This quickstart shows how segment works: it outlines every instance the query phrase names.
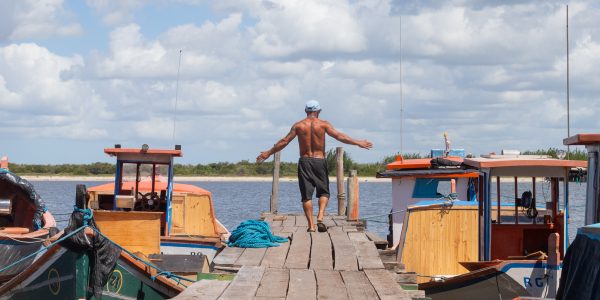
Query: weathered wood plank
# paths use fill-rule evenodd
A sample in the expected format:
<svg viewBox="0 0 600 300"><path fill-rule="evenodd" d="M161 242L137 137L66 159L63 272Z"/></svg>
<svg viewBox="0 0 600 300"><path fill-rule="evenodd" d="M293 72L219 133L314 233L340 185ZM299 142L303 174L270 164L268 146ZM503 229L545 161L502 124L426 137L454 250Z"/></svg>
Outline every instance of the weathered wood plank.
<svg viewBox="0 0 600 300"><path fill-rule="evenodd" d="M242 254L235 263L234 265L239 266L259 266L266 252L267 248L246 248Z"/></svg>
<svg viewBox="0 0 600 300"><path fill-rule="evenodd" d="M339 299L341 300L348 299L347 291L341 276L338 271L328 270L315 270L315 276L316 276L318 299Z"/></svg>
<svg viewBox="0 0 600 300"><path fill-rule="evenodd" d="M311 251L310 264L309 269L333 270L333 266L332 247L330 238L329 234L325 233L313 232L311 235L312 242Z"/></svg>
<svg viewBox="0 0 600 300"><path fill-rule="evenodd" d="M290 245L290 242L279 244L281 245L277 247L269 247L266 251L265 255L261 263L261 267L262 266L273 268L281 268L284 266Z"/></svg>
<svg viewBox="0 0 600 300"><path fill-rule="evenodd" d="M370 241L364 232L349 232L348 235L351 241L355 242L366 241Z"/></svg>
<svg viewBox="0 0 600 300"><path fill-rule="evenodd" d="M290 215L292 216L286 216L286 220L285 218L282 222L282 226L285 227L295 226L296 222L296 216Z"/></svg>
<svg viewBox="0 0 600 300"><path fill-rule="evenodd" d="M343 279L348 293L349 299L353 300L364 299L377 299L378 297L376 292L364 272L359 272L343 271L340 272Z"/></svg>
<svg viewBox="0 0 600 300"><path fill-rule="evenodd" d="M317 295L316 279L313 270L302 270L290 269L289 285L287 297L288 300L295 300L316 299Z"/></svg>
<svg viewBox="0 0 600 300"><path fill-rule="evenodd" d="M237 274L233 280L227 288L222 295L220 299L253 299L264 274L265 270L265 267L249 266L243 266Z"/></svg>
<svg viewBox="0 0 600 300"><path fill-rule="evenodd" d="M216 266L224 266L229 267L233 266L239 257L243 252L245 248L230 247L228 247L224 249L213 259L213 264Z"/></svg>
<svg viewBox="0 0 600 300"><path fill-rule="evenodd" d="M297 228L298 227L292 226L283 226L282 228L281 226L281 231L279 232L285 233L289 233L287 232L291 233L296 232Z"/></svg>
<svg viewBox="0 0 600 300"><path fill-rule="evenodd" d="M358 256L366 256L379 257L379 253L375 245L372 241L364 241L360 242L354 242L354 245L358 252Z"/></svg>
<svg viewBox="0 0 600 300"><path fill-rule="evenodd" d="M308 267L311 248L311 238L309 233L305 232L297 232L292 235L292 239L284 267L291 269L305 269Z"/></svg>
<svg viewBox="0 0 600 300"><path fill-rule="evenodd" d="M354 271L358 271L357 260L357 252L354 246L350 240L349 241L348 235L341 231L330 231L329 234L333 245L334 259L334 270Z"/></svg>
<svg viewBox="0 0 600 300"><path fill-rule="evenodd" d="M201 280L194 283L189 286L182 292L177 296L171 299L181 300L204 299L211 300L216 299L220 296L230 283L230 281L220 280Z"/></svg>
<svg viewBox="0 0 600 300"><path fill-rule="evenodd" d="M282 226L282 222L283 221L279 220L274 219L270 224L271 224L271 228L278 227Z"/></svg>
<svg viewBox="0 0 600 300"><path fill-rule="evenodd" d="M366 232L367 237L372 241L375 243L376 248L381 249L386 249L388 245L388 241L385 239L384 239L377 234L373 232Z"/></svg>
<svg viewBox="0 0 600 300"><path fill-rule="evenodd" d="M275 269L267 268L263 276L260 284L258 289L256 293L256 297L283 298L285 298L287 294L289 278L289 269Z"/></svg>
<svg viewBox="0 0 600 300"><path fill-rule="evenodd" d="M296 226L300 226L298 227L304 226L308 227L308 221L304 215L298 215L300 216L296 216Z"/></svg>
<svg viewBox="0 0 600 300"><path fill-rule="evenodd" d="M328 228L337 226L334 220L329 217L325 217L323 221L323 222Z"/></svg>
<svg viewBox="0 0 600 300"><path fill-rule="evenodd" d="M348 232L356 232L359 230L354 226L349 225L347 226L342 226L343 230L343 231Z"/></svg>
<svg viewBox="0 0 600 300"><path fill-rule="evenodd" d="M376 270L365 270L364 272L367 277L380 298L384 300L391 299L410 299L408 293L402 290L388 271L383 269Z"/></svg>

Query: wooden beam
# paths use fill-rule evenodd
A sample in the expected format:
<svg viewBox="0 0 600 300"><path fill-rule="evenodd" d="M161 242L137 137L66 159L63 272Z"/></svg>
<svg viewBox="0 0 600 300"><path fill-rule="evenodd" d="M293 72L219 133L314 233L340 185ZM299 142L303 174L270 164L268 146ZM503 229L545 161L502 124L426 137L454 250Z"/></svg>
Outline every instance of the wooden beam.
<svg viewBox="0 0 600 300"><path fill-rule="evenodd" d="M243 266L237 274L233 280L219 299L224 299L222 300L231 299L253 299L264 274L265 270L265 267L249 266Z"/></svg>
<svg viewBox="0 0 600 300"><path fill-rule="evenodd" d="M330 231L329 234L333 245L334 259L334 270L353 271L358 271L356 250L345 232L339 231Z"/></svg>
<svg viewBox="0 0 600 300"><path fill-rule="evenodd" d="M338 202L338 215L346 215L344 184L344 174L343 157L344 151L343 147L336 147L336 168L337 184L338 196L337 194Z"/></svg>
<svg viewBox="0 0 600 300"><path fill-rule="evenodd" d="M348 299L347 291L341 276L338 271L328 270L315 270L316 281L317 285L317 299L328 299L343 300Z"/></svg>
<svg viewBox="0 0 600 300"><path fill-rule="evenodd" d="M315 276L313 270L307 270L305 269L301 270L291 269L290 274L289 284L287 300L294 300L317 299L316 282Z"/></svg>
<svg viewBox="0 0 600 300"><path fill-rule="evenodd" d="M376 292L364 272L341 271L343 272L340 272L347 290L348 295L350 300L367 299L377 299L378 297Z"/></svg>
<svg viewBox="0 0 600 300"><path fill-rule="evenodd" d="M280 164L280 158L281 154L279 151L274 154L273 172L272 189L272 191L270 201L270 212L274 214L278 213L278 198L279 186Z"/></svg>
<svg viewBox="0 0 600 300"><path fill-rule="evenodd" d="M220 280L201 280L194 283L189 286L181 293L177 296L172 299L176 300L195 299L200 299L215 300L219 298L219 297L228 286L230 283L230 281Z"/></svg>
<svg viewBox="0 0 600 300"><path fill-rule="evenodd" d="M312 241L311 250L310 264L309 268L312 269L333 270L332 244L328 233L323 233L314 232L310 233Z"/></svg>
<svg viewBox="0 0 600 300"><path fill-rule="evenodd" d="M289 269L275 269L267 268L263 276L260 284L258 289L256 293L256 297L281 298L285 298L287 294L288 285L289 279ZM278 248L277 246L272 248Z"/></svg>
<svg viewBox="0 0 600 300"><path fill-rule="evenodd" d="M289 251L286 260L284 267L290 269L305 269L308 267L311 248L311 238L309 232L297 232L293 233Z"/></svg>

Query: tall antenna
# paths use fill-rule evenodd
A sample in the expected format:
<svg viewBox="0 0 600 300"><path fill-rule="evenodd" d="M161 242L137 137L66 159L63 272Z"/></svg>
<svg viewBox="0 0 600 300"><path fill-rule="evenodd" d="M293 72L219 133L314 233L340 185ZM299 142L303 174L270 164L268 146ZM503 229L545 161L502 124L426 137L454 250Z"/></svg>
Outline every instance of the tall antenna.
<svg viewBox="0 0 600 300"><path fill-rule="evenodd" d="M180 48L179 54L179 58L177 75L176 86L175 103L174 110L173 129L172 140L173 138L173 143L175 143L176 123L177 112L178 94L179 77L180 73L181 59L182 55L182 51Z"/></svg>
<svg viewBox="0 0 600 300"><path fill-rule="evenodd" d="M566 40L567 62L567 137L570 137L570 90L569 69L569 26L568 24L569 22L568 5L566 5ZM570 146L567 146L567 150L566 159L569 159L570 153Z"/></svg>
<svg viewBox="0 0 600 300"><path fill-rule="evenodd" d="M400 68L400 154L403 154L403 140L404 136L403 131L403 111L404 113L403 104L403 100L402 79L402 25L401 14L400 16Z"/></svg>

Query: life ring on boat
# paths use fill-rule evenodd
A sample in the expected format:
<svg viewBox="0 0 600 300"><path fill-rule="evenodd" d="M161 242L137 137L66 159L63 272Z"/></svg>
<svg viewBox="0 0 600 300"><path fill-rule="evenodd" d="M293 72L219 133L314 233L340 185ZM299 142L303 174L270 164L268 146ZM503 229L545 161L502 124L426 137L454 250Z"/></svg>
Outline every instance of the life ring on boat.
<svg viewBox="0 0 600 300"><path fill-rule="evenodd" d="M155 211L159 210L160 206L160 199L159 195L155 192L149 192L142 195L142 204L143 210L150 211Z"/></svg>

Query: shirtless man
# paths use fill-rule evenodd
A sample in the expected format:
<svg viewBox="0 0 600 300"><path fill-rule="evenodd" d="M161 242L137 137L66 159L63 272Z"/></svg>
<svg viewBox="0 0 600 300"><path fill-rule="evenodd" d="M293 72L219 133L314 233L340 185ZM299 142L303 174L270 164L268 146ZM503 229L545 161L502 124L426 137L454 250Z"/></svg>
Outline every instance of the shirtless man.
<svg viewBox="0 0 600 300"><path fill-rule="evenodd" d="M319 103L314 100L306 102L305 110L307 117L293 125L289 133L275 144L272 148L261 153L256 159L257 163L261 163L273 154L283 149L298 135L299 142L300 158L298 164L298 178L301 195L302 195L303 209L309 224L308 232L314 232L312 197L316 187L316 195L319 199L319 210L317 218L317 226L320 232L324 232L328 229L322 222L325 210L330 196L329 189L328 167L325 158L325 135L327 134L339 141L347 144L356 145L364 149L368 149L372 148L372 143L366 140L355 140L343 133L338 131L328 122L318 118L321 110Z"/></svg>

